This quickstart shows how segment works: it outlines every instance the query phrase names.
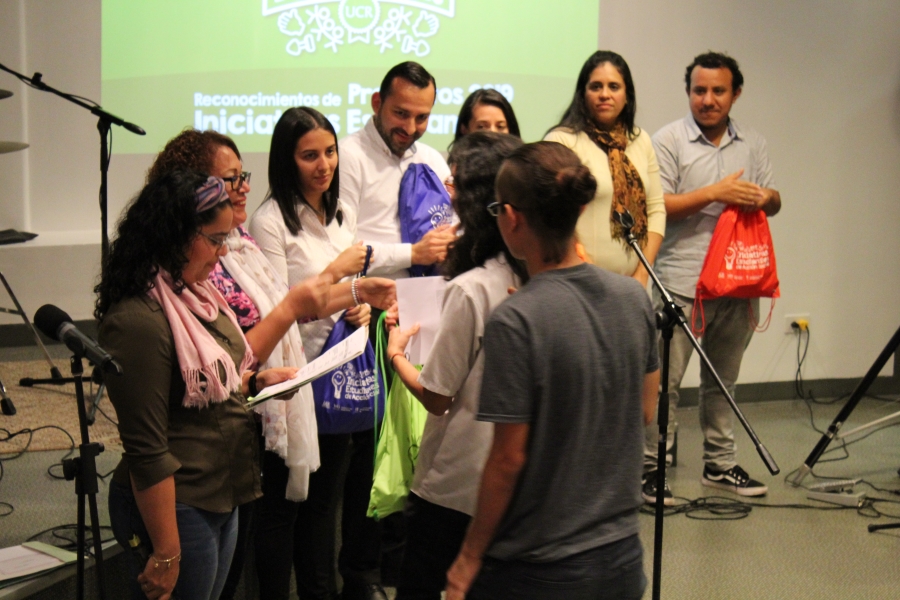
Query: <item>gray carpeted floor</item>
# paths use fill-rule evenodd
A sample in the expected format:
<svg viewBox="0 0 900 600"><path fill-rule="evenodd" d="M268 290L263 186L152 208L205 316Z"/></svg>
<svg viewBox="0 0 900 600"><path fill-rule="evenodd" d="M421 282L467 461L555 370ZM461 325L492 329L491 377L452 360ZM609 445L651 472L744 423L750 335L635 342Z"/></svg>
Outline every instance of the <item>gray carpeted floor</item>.
<svg viewBox="0 0 900 600"><path fill-rule="evenodd" d="M801 465L821 435L811 428L806 404L795 400L741 405L750 423L782 469L782 475L770 477L745 433L738 431L739 459L751 475L768 483L771 491L743 519L733 520L707 512L695 512L689 516L713 520L699 520L680 513L665 518L661 597L672 600L705 598L724 599L790 598L796 600L860 598L872 600L900 598L900 529L868 534L867 524L900 521L868 518L873 510L838 509L806 499L806 491L784 483L784 475ZM12 461L3 461L3 476L0 482L0 500L15 506L13 513L0 518L0 547L16 544L46 528L76 521L74 483L50 479L45 470L60 459L63 452L32 452ZM900 489L900 429L893 425L848 446L849 458L827 462L845 455L840 450L827 453L814 469L815 475L842 478L862 478L880 488ZM688 499L717 495L698 483L702 469L701 446L696 409L679 410L680 425L678 467L670 471L669 481L677 497ZM898 402L866 399L855 409L843 431L900 410ZM654 517L641 515L648 588L644 598L650 598ZM900 495L880 493L861 483L855 489L890 501L874 503L874 509L900 516ZM843 405L843 400L831 405L812 406L819 429L825 429ZM99 469L102 474L114 468L119 453L111 447L99 457ZM101 483L99 504L102 523L106 524L106 485ZM803 483L808 486L817 480L811 475ZM737 496L720 494L732 502ZM17 387L6 382L12 393ZM0 362L11 357L0 355Z"/></svg>

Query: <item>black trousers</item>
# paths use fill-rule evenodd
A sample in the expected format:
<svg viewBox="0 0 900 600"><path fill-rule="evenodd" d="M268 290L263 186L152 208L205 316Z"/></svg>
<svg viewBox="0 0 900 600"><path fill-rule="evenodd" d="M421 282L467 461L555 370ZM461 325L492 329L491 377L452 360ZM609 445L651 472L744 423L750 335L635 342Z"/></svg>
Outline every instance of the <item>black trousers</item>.
<svg viewBox="0 0 900 600"><path fill-rule="evenodd" d="M468 514L434 504L410 492L405 509L407 537L397 592L396 600L440 600L441 592L446 588L446 573L458 554L471 518Z"/></svg>
<svg viewBox="0 0 900 600"><path fill-rule="evenodd" d="M341 553L340 557L341 573L345 580L352 579L374 584L379 581L380 530L377 522L366 517L373 476L374 440L372 430L353 434L319 435L320 468L310 476L308 499L302 503L285 500L288 470L282 459L272 452L265 452L263 463L263 498L258 501L255 552L261 598L278 600L289 598L291 567L295 569L298 596L302 600L331 600L338 597L335 564L337 510L343 494Z"/></svg>

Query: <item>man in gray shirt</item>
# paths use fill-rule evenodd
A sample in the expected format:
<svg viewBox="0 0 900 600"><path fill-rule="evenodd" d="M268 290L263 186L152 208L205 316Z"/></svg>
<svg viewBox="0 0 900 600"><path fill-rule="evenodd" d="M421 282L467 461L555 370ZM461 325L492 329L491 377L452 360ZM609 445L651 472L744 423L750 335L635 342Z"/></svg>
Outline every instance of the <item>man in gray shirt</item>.
<svg viewBox="0 0 900 600"><path fill-rule="evenodd" d="M643 428L654 414L659 377L655 320L648 296L635 280L583 263L575 251L574 228L581 208L593 198L597 182L572 151L556 142L540 142L519 148L504 164L497 179L498 201L489 207L512 254L525 262L531 280L494 311L483 334L485 363L478 419L494 423L494 439L482 476L476 511L458 557L448 573L447 600L500 598L639 599L645 587L638 521Z"/></svg>
<svg viewBox="0 0 900 600"><path fill-rule="evenodd" d="M667 232L656 261L657 274L691 321L696 286L718 218L727 205L735 205L746 211L762 210L771 217L780 210L781 200L774 181L764 138L750 128L738 125L728 114L742 92L743 77L734 58L711 52L697 56L686 69L685 80L691 114L662 128L652 137L659 164L667 215ZM701 367L699 414L704 437L704 460L703 485L733 492L743 496L758 496L767 493L766 485L754 480L737 464L731 408L707 370ZM726 297L703 301L705 328L702 338L703 349L733 396L741 360L758 320L758 299L749 300ZM667 444L670 464L679 388L694 347L683 331L676 328L671 346L669 380L670 412ZM643 497L649 503L655 503L658 428L655 421L646 431ZM666 505L675 503L668 488L664 493Z"/></svg>

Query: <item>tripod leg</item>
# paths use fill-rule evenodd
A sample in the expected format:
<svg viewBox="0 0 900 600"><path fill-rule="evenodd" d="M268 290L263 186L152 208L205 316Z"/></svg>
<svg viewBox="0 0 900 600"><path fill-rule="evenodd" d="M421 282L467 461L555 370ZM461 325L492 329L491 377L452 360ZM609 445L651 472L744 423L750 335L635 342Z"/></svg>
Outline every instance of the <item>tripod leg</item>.
<svg viewBox="0 0 900 600"><path fill-rule="evenodd" d="M99 405L102 400L103 394L105 390L105 384L101 383L95 395L90 408L86 415L88 425L93 425L96 420L96 414Z"/></svg>

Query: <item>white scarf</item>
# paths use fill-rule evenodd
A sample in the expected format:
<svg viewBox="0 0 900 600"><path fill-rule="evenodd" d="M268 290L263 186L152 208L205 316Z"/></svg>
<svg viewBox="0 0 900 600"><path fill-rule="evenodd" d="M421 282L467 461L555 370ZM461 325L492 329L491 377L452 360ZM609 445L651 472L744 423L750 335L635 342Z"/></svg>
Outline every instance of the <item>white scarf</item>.
<svg viewBox="0 0 900 600"><path fill-rule="evenodd" d="M254 409L263 416L263 433L266 450L274 452L284 459L289 471L286 498L292 501L301 501L307 498L309 474L319 468L320 463L314 402L311 386L307 385L300 388L292 398L286 401L271 400ZM221 264L255 304L261 318L265 318L287 294L288 288L256 245L241 237L239 230L235 228L227 239L229 254L220 258ZM261 369L288 366L301 368L307 365L299 329L295 322L278 343Z"/></svg>

